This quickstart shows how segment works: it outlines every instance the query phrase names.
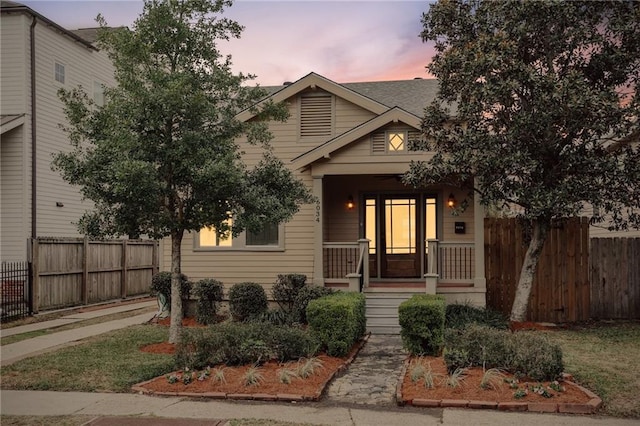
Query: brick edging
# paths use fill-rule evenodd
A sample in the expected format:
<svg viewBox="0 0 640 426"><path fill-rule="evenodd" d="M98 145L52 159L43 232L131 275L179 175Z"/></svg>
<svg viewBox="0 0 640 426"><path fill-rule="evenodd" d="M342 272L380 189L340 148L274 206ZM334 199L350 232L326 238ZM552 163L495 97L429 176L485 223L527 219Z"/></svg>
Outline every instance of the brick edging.
<svg viewBox="0 0 640 426"><path fill-rule="evenodd" d="M145 388L146 385L158 379L158 377L133 385L131 389L134 392L147 395L175 397L203 398L212 399L248 400L267 401L299 402L304 401L318 401L321 397L331 381L340 373L347 369L355 359L359 352L370 337L370 333L367 333L356 345L355 349L347 359L322 383L320 390L312 396L306 396L298 394L274 394L258 393L250 394L215 392L205 392L201 393L187 392L169 392L153 391Z"/></svg>
<svg viewBox="0 0 640 426"><path fill-rule="evenodd" d="M417 407L442 408L461 408L484 409L495 409L503 411L525 411L543 413L589 414L594 414L602 405L602 399L597 395L591 391L571 381L565 379L563 383L575 387L586 395L592 399L585 403L565 403L543 402L504 402L454 399L427 399L419 398L411 400L404 399L402 396L402 385L410 360L408 356L404 363L401 376L396 388L396 401L398 405L409 405ZM572 377L563 373L563 377Z"/></svg>

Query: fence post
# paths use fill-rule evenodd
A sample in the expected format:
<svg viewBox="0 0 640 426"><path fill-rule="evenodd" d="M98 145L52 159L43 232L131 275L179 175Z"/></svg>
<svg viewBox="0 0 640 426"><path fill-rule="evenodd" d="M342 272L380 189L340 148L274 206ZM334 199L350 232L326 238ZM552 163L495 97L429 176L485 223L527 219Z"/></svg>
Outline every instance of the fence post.
<svg viewBox="0 0 640 426"><path fill-rule="evenodd" d="M89 250L89 241L87 236L83 237L82 265L83 269L81 283L81 295L83 305L88 305L88 292L89 270L89 258L88 254Z"/></svg>
<svg viewBox="0 0 640 426"><path fill-rule="evenodd" d="M32 307L33 313L38 313L39 309L40 288L39 271L39 244L37 238L32 238L30 241L30 248L29 252L30 262L32 265L31 271L32 277L32 286L33 296Z"/></svg>
<svg viewBox="0 0 640 426"><path fill-rule="evenodd" d="M121 298L124 299L127 297L128 278L127 261L127 244L128 240L124 239L122 240L121 269L122 267L121 277Z"/></svg>

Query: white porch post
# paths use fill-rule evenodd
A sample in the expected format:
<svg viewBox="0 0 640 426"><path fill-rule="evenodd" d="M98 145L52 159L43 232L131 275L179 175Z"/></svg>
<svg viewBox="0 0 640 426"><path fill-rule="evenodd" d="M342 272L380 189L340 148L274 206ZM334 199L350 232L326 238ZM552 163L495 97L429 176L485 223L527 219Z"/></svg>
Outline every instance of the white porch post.
<svg viewBox="0 0 640 426"><path fill-rule="evenodd" d="M427 272L425 276L426 294L436 294L437 284L439 278L438 263L438 239L429 239L427 241L429 253L428 254L428 259Z"/></svg>
<svg viewBox="0 0 640 426"><path fill-rule="evenodd" d="M323 274L324 270L323 247L323 175L319 176L313 176L312 193L316 197L314 209L314 255L313 278L313 284L319 286L324 286L324 278Z"/></svg>
<svg viewBox="0 0 640 426"><path fill-rule="evenodd" d="M474 194L474 239L475 261L475 269L474 286L479 292L483 294L483 306L486 306L486 287L485 264L484 239L484 226L485 210L480 202L480 198L478 194Z"/></svg>

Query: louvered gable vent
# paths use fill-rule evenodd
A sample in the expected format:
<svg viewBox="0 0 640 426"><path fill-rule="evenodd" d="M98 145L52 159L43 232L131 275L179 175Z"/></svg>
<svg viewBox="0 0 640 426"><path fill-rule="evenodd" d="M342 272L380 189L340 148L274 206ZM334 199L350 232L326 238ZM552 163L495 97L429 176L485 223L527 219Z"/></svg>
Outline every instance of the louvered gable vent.
<svg viewBox="0 0 640 426"><path fill-rule="evenodd" d="M372 146L372 152L375 153L385 153L386 151L385 144L386 146L386 137L384 132L380 132L372 134L371 138Z"/></svg>
<svg viewBox="0 0 640 426"><path fill-rule="evenodd" d="M328 137L332 135L332 98L330 94L325 94L317 95L305 95L301 96L300 119L300 138L309 138Z"/></svg>

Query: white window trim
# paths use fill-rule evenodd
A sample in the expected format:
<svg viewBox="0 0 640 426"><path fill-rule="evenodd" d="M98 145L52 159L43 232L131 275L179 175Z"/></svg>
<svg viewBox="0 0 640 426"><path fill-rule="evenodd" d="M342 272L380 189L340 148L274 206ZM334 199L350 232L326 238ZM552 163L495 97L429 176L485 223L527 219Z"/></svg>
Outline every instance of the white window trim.
<svg viewBox="0 0 640 426"><path fill-rule="evenodd" d="M54 83L60 85L65 86L67 83L68 78L67 73L67 65L62 61L55 59L54 58L53 69L53 79ZM64 72L63 76L64 82L60 82L56 77L57 73L56 72L56 65L59 65L63 67Z"/></svg>
<svg viewBox="0 0 640 426"><path fill-rule="evenodd" d="M246 245L246 231L241 232L240 234L232 238L232 246L200 246L199 232L193 233L194 237L194 245L193 250L196 252L239 252L285 252L285 224L279 224L278 229L278 245Z"/></svg>

